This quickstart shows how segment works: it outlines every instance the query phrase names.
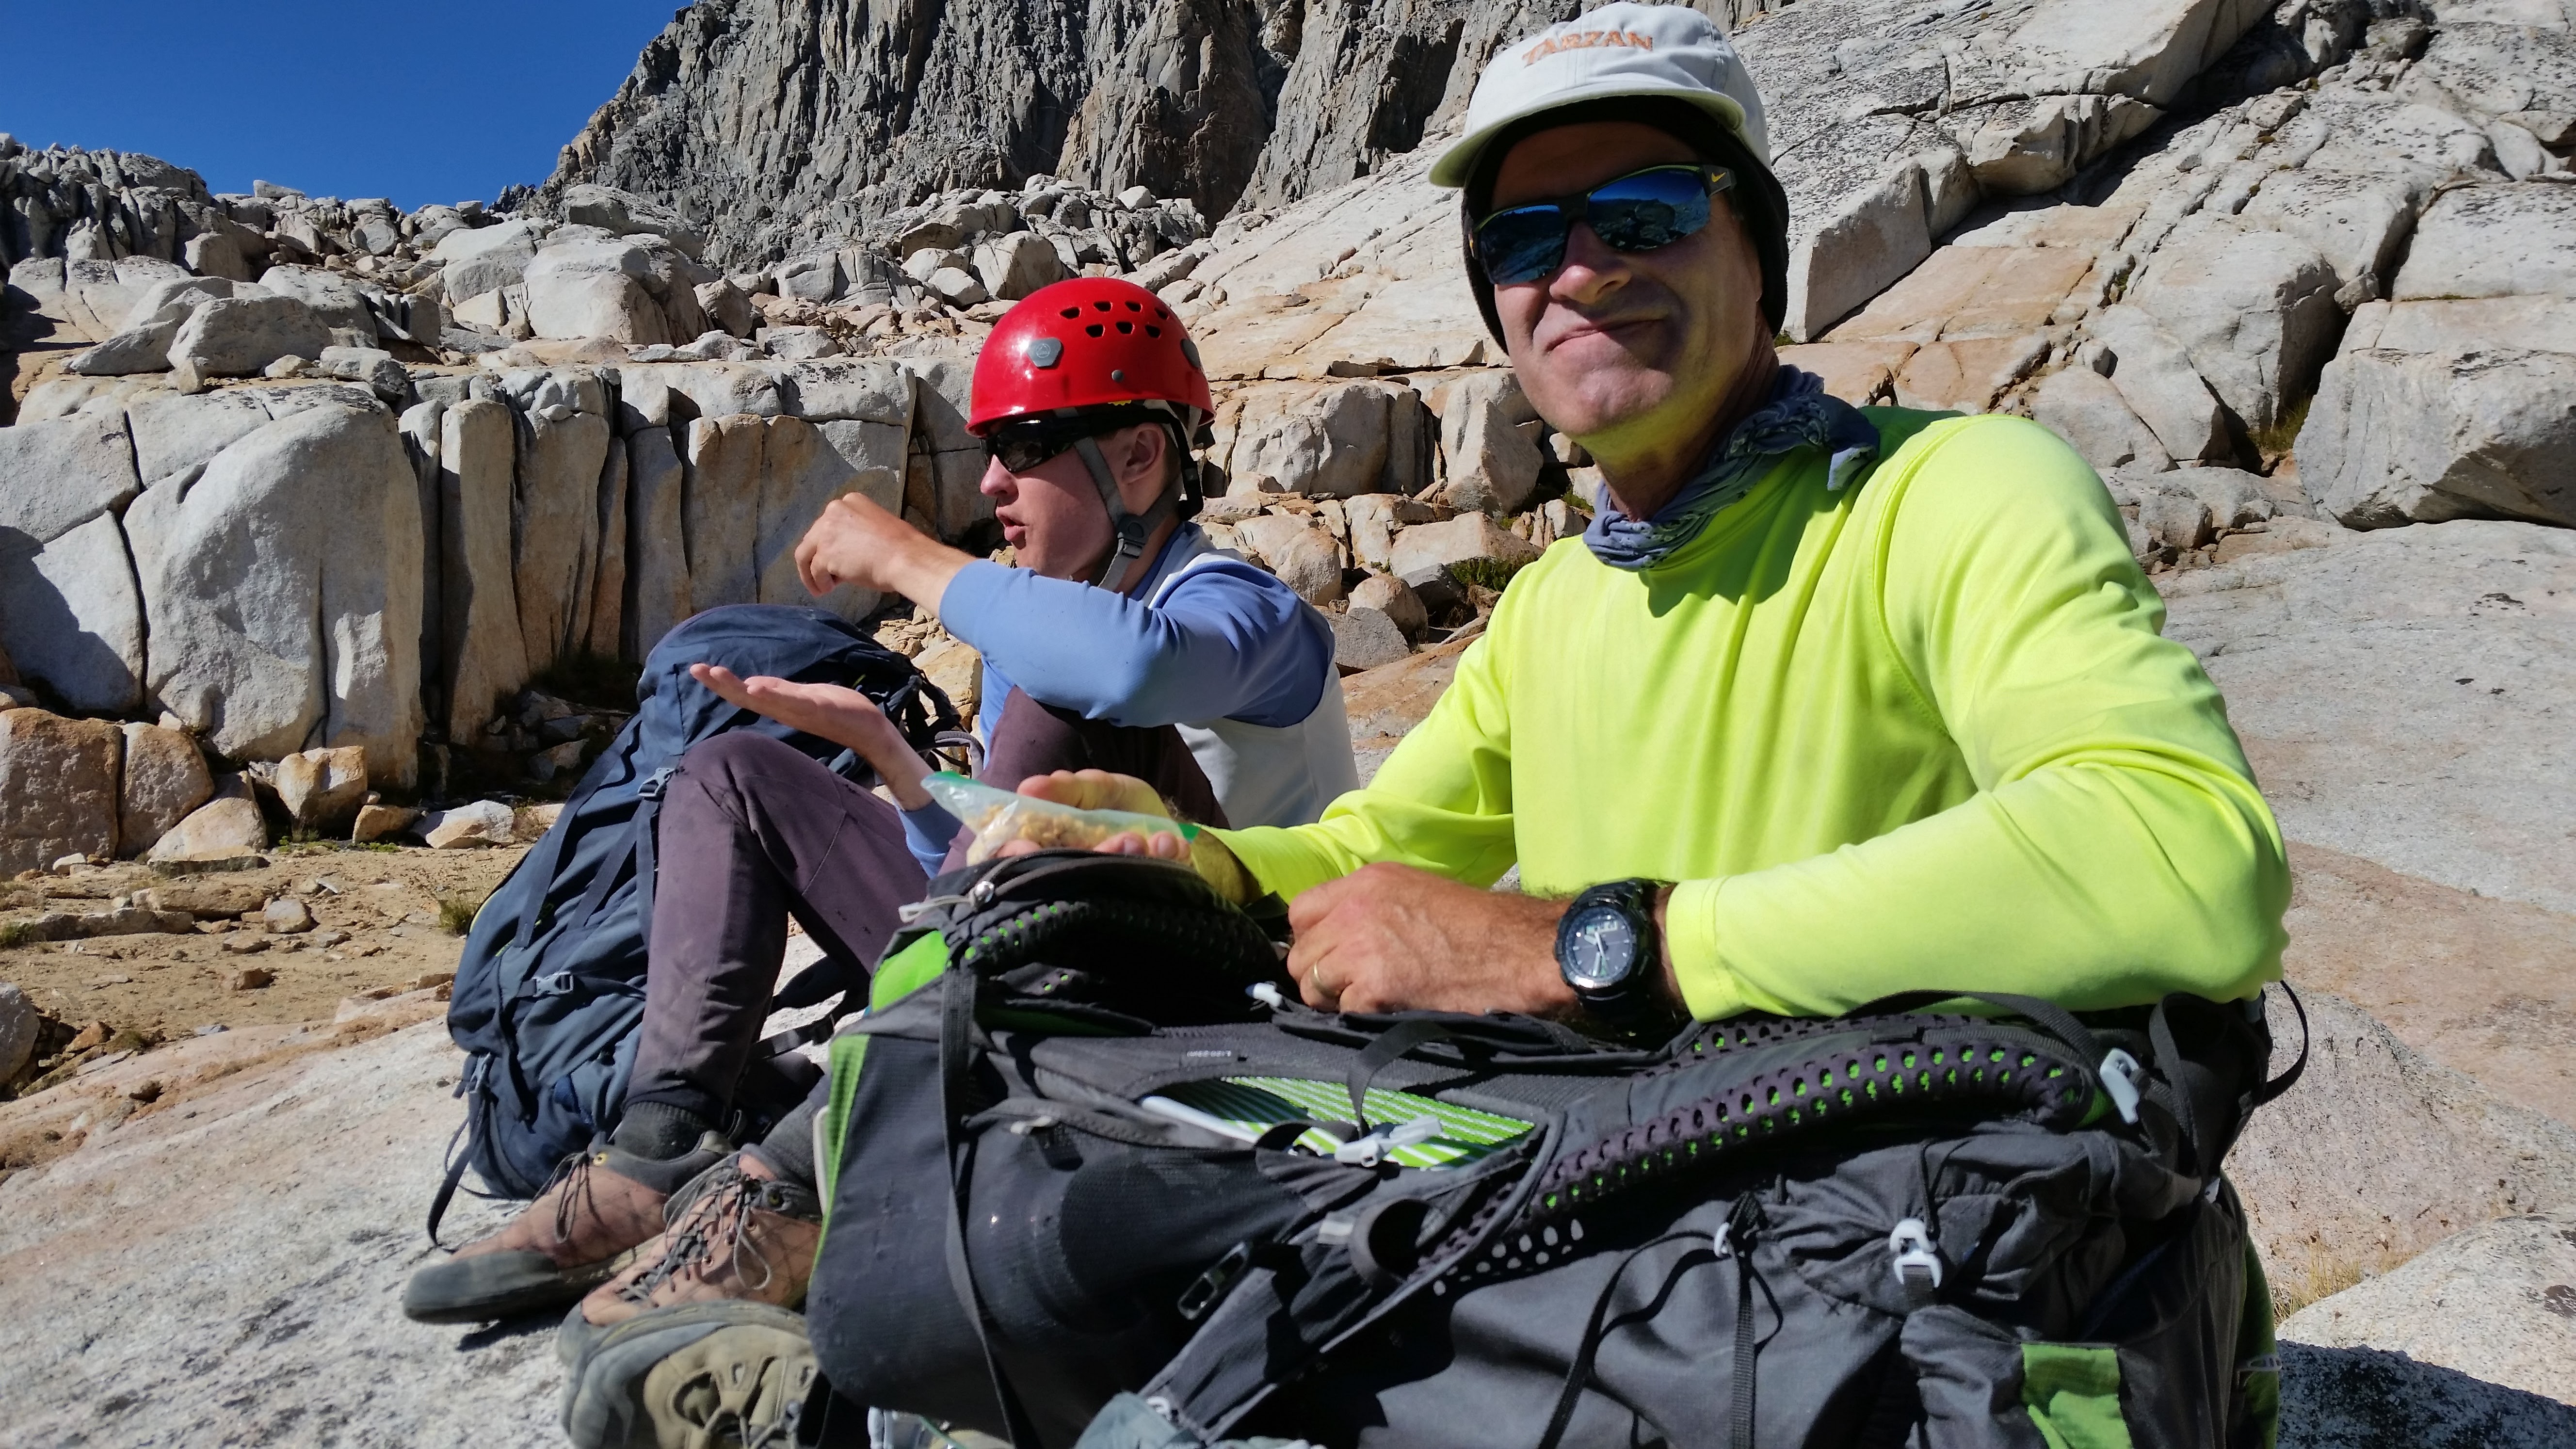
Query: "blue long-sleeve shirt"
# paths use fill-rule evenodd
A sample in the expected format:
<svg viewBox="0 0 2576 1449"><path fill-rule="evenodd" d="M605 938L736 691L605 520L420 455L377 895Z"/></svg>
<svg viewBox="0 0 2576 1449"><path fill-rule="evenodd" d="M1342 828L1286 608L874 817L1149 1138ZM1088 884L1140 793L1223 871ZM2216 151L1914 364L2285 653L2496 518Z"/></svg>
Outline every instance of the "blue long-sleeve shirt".
<svg viewBox="0 0 2576 1449"><path fill-rule="evenodd" d="M1124 594L984 561L972 562L953 577L938 605L947 630L977 649L983 660L978 731L988 741L1014 685L1042 704L1123 726L1144 728L1227 717L1269 727L1293 725L1312 714L1335 670L1331 627L1278 578L1242 560L1224 557L1202 562L1155 599L1166 579L1202 551L1202 534L1185 522L1132 593ZM935 874L960 826L934 803L905 814L906 842L926 871Z"/></svg>

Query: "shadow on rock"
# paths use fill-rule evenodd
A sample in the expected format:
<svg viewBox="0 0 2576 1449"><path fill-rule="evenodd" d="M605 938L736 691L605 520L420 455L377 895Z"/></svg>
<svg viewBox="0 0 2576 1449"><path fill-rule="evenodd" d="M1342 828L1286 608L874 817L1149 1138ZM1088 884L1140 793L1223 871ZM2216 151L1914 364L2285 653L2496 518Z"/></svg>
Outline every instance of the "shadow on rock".
<svg viewBox="0 0 2576 1449"><path fill-rule="evenodd" d="M2576 1408L2389 1351L2364 1348L2328 1348L2285 1342L2281 1347L2283 1383L2280 1449L2373 1449L2401 1445L2414 1449L2552 1449L2576 1443Z"/></svg>

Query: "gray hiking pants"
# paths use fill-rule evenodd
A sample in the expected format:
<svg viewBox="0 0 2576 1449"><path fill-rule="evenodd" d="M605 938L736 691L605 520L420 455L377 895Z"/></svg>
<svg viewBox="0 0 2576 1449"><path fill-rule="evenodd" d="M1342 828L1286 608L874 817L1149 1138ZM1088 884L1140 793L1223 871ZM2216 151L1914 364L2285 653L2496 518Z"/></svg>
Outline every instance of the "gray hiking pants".
<svg viewBox="0 0 2576 1449"><path fill-rule="evenodd" d="M927 879L906 845L901 816L888 802L778 740L737 730L689 749L668 785L658 825L658 873L648 952L647 997L627 1102L662 1102L720 1124L730 1112L754 1055L782 965L790 915L856 981L872 968L896 929L898 907L921 898ZM1015 690L1006 701L980 778L1007 788L1052 770L1096 768L1142 777L1193 819L1221 825L1226 821L1203 774L1174 727L1125 728L1040 705ZM962 863L963 837L951 849L948 868Z"/></svg>

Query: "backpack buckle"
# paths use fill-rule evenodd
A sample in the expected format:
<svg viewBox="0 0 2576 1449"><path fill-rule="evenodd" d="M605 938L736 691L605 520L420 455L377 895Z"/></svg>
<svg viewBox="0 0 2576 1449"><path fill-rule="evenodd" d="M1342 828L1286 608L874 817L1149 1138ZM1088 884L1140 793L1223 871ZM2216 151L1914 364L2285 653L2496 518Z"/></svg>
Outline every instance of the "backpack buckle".
<svg viewBox="0 0 2576 1449"><path fill-rule="evenodd" d="M1943 1282L1944 1267L1924 1222L1916 1218L1907 1218L1898 1223L1889 1236L1888 1247L1893 1257L1892 1267L1899 1281L1910 1289L1918 1287L1918 1279L1908 1274L1923 1274L1927 1288L1937 1290Z"/></svg>
<svg viewBox="0 0 2576 1449"><path fill-rule="evenodd" d="M543 997L570 993L574 985L574 975L569 969L530 979L528 995L532 997Z"/></svg>
<svg viewBox="0 0 2576 1449"><path fill-rule="evenodd" d="M1175 1308L1185 1321L1197 1321L1215 1304L1251 1264L1251 1246L1247 1243L1238 1243L1191 1284L1179 1298Z"/></svg>
<svg viewBox="0 0 2576 1449"><path fill-rule="evenodd" d="M637 792L638 798L648 800L660 798L664 793L668 781L676 772L676 766L664 766L648 776L639 784Z"/></svg>
<svg viewBox="0 0 2576 1449"><path fill-rule="evenodd" d="M2104 1057L2099 1068L2101 1084L2125 1123L2135 1125L2139 1120L2139 1106L2142 1095L2140 1084L2144 1077L2144 1069L2134 1056L2123 1049L2113 1048Z"/></svg>

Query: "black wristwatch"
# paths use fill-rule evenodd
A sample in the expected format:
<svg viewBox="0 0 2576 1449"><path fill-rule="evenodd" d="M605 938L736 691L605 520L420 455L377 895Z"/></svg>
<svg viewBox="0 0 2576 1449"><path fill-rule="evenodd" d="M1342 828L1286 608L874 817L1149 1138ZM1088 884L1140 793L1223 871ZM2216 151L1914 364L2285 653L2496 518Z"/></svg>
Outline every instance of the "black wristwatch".
<svg viewBox="0 0 2576 1449"><path fill-rule="evenodd" d="M1675 1024L1678 1015L1662 990L1662 945L1654 917L1655 898L1663 883L1641 878L1598 884L1577 895L1559 921L1555 951L1562 975L1587 1014L1614 1029L1632 1036L1652 1035Z"/></svg>

